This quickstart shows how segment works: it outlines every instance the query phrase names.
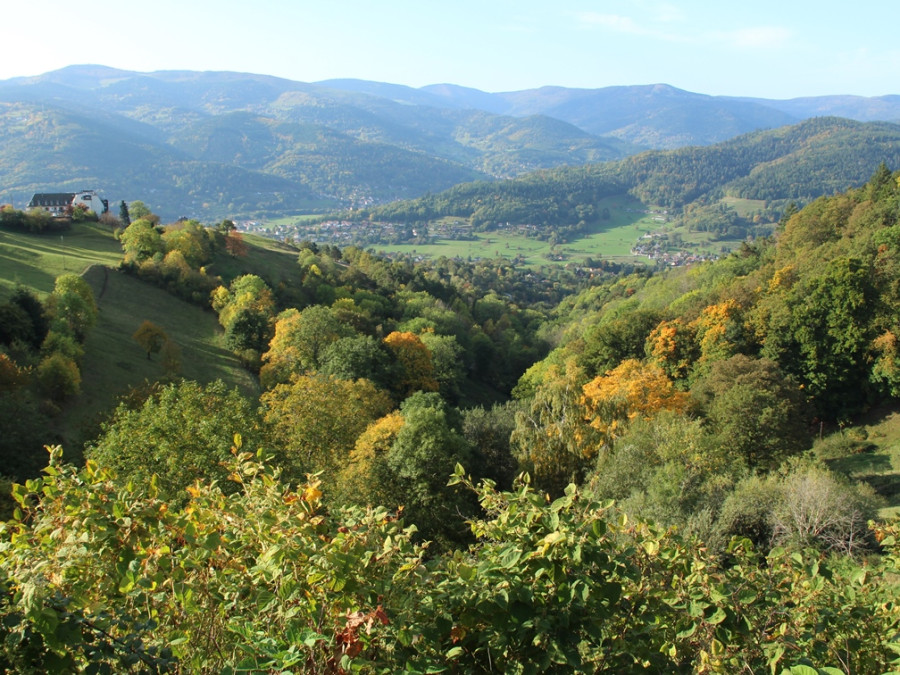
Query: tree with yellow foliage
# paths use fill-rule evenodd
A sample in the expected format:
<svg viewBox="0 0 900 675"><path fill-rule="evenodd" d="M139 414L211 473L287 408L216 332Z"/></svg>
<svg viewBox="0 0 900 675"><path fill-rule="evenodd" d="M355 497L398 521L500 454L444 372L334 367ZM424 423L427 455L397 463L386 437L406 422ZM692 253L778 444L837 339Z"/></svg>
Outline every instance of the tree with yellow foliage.
<svg viewBox="0 0 900 675"><path fill-rule="evenodd" d="M415 333L394 331L384 339L384 343L394 355L396 362L396 373L394 392L401 401L417 391L434 392L439 391L439 384L435 376L435 371L431 351Z"/></svg>
<svg viewBox="0 0 900 675"><path fill-rule="evenodd" d="M353 450L350 454L348 463L339 474L339 491L346 496L346 502L366 505L389 503L391 500L385 489L385 481L378 479L384 477L386 469L386 457L405 422L399 411L394 411L371 423L357 439Z"/></svg>
<svg viewBox="0 0 900 675"><path fill-rule="evenodd" d="M164 330L156 324L148 320L144 320L132 336L132 337L146 352L148 361L151 359L151 354L160 352L168 337Z"/></svg>
<svg viewBox="0 0 900 675"><path fill-rule="evenodd" d="M740 306L734 298L729 298L723 302L707 306L691 324L696 333L697 344L699 349L699 357L696 370L705 372L713 362L721 361L741 352L746 342L746 334Z"/></svg>
<svg viewBox="0 0 900 675"><path fill-rule="evenodd" d="M390 397L367 380L349 381L317 374L294 376L289 383L278 385L261 396L263 419L277 452L276 459L291 479L301 479L306 473L323 472L322 481L329 487L335 483L337 474L348 458L358 438L370 423L387 414L393 406Z"/></svg>
<svg viewBox="0 0 900 675"><path fill-rule="evenodd" d="M563 365L551 364L544 373L533 394L515 415L515 427L510 438L510 443L522 469L528 473L539 487L553 493L560 493L569 482L579 482L603 445L603 439L585 420L584 409L580 399L585 378L584 373L573 358Z"/></svg>
<svg viewBox="0 0 900 675"><path fill-rule="evenodd" d="M239 312L245 309L249 309L268 316L274 315L275 309L275 301L271 290L263 279L255 275L249 274L235 278L229 287L219 286L211 294L212 307L218 313L220 324L227 330Z"/></svg>

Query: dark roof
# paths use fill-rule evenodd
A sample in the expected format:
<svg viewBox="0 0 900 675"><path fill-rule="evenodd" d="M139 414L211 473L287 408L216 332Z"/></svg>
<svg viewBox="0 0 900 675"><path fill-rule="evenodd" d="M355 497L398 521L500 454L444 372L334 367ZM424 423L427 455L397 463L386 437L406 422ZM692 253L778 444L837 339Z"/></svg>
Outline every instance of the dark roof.
<svg viewBox="0 0 900 675"><path fill-rule="evenodd" d="M76 193L35 193L28 205L29 207L36 206L46 206L67 205L72 202Z"/></svg>

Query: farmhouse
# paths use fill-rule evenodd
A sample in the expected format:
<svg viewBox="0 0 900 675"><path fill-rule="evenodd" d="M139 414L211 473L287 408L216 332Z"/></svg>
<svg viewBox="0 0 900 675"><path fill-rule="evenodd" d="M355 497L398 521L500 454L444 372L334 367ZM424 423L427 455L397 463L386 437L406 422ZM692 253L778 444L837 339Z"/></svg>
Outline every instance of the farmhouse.
<svg viewBox="0 0 900 675"><path fill-rule="evenodd" d="M26 211L45 210L55 216L67 215L73 207L81 206L98 214L99 215L108 211L108 200L100 198L94 190L84 190L73 193L35 193L26 207Z"/></svg>

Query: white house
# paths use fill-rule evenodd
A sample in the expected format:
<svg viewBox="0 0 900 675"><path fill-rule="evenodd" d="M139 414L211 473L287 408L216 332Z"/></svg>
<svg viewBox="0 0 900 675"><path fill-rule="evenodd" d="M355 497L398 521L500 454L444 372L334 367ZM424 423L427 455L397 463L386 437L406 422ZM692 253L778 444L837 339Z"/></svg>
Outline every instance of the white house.
<svg viewBox="0 0 900 675"><path fill-rule="evenodd" d="M87 209L93 211L99 215L108 211L108 200L101 198L94 190L85 190L73 193L35 193L26 207L26 211L39 210L44 210L56 216L65 215L69 209L78 206L82 206Z"/></svg>

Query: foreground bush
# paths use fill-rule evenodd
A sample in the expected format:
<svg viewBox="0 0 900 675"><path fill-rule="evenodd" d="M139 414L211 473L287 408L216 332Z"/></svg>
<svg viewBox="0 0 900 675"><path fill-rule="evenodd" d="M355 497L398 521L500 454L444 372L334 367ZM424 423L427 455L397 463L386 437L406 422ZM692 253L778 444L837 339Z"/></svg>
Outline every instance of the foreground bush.
<svg viewBox="0 0 900 675"><path fill-rule="evenodd" d="M187 503L162 501L152 483L147 489L121 484L93 462L80 470L62 466L57 448L44 477L13 489L20 510L0 531L1 630L0 667L17 672L163 672L480 672L814 672L881 672L893 669L900 618L894 588L884 578L900 561L893 527L876 532L886 552L882 563L860 566L845 558L831 564L816 554L776 550L762 560L745 541L735 542L726 561L715 560L702 547L642 523L631 523L611 505L593 502L573 487L552 503L522 482L505 494L487 484L475 487L458 468L452 482L477 491L485 517L471 524L479 540L468 549L433 557L409 542L412 532L383 509L326 509L315 480L294 491L252 454L235 454L232 477L241 489L227 496L215 484L190 486Z"/></svg>

